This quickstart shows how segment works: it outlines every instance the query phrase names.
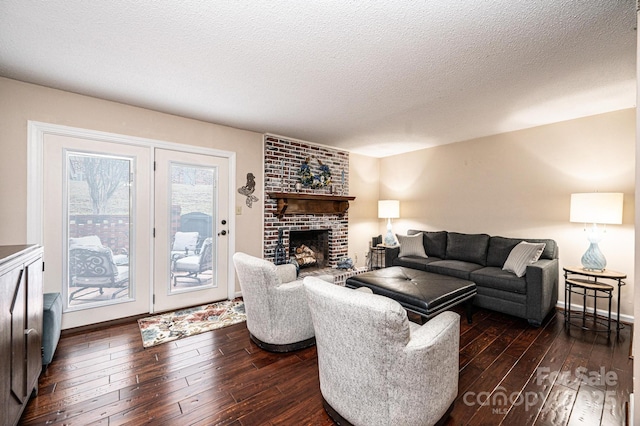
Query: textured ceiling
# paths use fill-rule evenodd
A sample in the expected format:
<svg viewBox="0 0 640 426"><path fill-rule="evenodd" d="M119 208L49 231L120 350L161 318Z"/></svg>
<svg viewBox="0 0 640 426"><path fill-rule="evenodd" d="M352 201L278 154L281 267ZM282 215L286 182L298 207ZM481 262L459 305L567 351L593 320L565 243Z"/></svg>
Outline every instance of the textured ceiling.
<svg viewBox="0 0 640 426"><path fill-rule="evenodd" d="M11 78L249 130L274 133L377 157L635 106L636 45L635 0L445 0L309 1L113 0L98 2L82 0L1 0L0 5L0 75Z"/></svg>

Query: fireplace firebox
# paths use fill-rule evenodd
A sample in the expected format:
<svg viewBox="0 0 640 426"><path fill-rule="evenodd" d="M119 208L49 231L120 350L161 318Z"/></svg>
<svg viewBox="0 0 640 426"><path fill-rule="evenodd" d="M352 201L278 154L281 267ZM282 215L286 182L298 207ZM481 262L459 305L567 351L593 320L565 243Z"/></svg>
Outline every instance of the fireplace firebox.
<svg viewBox="0 0 640 426"><path fill-rule="evenodd" d="M301 268L323 268L329 266L329 230L305 230L303 231L290 231L289 238L289 259L295 259Z"/></svg>

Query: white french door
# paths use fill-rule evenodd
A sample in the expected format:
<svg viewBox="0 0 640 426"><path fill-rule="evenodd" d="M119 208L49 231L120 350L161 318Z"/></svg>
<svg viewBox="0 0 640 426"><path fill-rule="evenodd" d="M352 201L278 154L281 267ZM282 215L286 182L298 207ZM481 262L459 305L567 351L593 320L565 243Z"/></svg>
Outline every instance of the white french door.
<svg viewBox="0 0 640 426"><path fill-rule="evenodd" d="M235 219L229 215L233 202L232 179L235 157L233 153L188 147L156 141L40 123L30 123L30 190L36 196L30 196L29 241L45 246L45 291L60 291L64 299L63 329L137 315L181 308L225 299L233 295L234 281L229 255L233 247L232 233Z"/></svg>
<svg viewBox="0 0 640 426"><path fill-rule="evenodd" d="M229 184L228 180L229 166L227 159L215 156L161 149L155 149L156 172L155 177L155 220L154 311L163 311L226 299L228 278L227 269L229 262L228 236L229 224Z"/></svg>
<svg viewBox="0 0 640 426"><path fill-rule="evenodd" d="M45 280L57 280L64 303L63 328L70 328L139 314L148 311L150 300L149 294L151 258L148 248L152 230L148 225L151 214L151 190L150 186L151 162L150 149L146 147L57 135L45 135L43 154L45 159L43 166L43 244L45 248Z"/></svg>

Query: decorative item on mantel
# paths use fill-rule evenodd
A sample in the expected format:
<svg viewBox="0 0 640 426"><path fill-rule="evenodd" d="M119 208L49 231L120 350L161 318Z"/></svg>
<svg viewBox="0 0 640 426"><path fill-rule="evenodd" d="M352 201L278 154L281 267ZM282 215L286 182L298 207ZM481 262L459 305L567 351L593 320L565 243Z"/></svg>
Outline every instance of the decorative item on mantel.
<svg viewBox="0 0 640 426"><path fill-rule="evenodd" d="M300 183L304 186L314 188L314 189L329 186L332 182L330 169L328 165L324 164L318 159L320 174L315 174L313 173L309 164L311 158L307 157L301 166L298 173L300 176Z"/></svg>

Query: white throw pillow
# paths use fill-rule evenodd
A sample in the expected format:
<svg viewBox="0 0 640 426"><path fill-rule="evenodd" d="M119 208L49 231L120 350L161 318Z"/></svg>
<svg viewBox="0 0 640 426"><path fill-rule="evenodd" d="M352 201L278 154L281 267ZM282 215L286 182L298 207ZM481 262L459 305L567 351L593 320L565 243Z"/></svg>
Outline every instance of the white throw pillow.
<svg viewBox="0 0 640 426"><path fill-rule="evenodd" d="M539 259L546 245L545 243L529 243L525 241L522 241L512 249L502 269L506 271L513 272L517 277L521 277L525 275L527 265L534 263Z"/></svg>
<svg viewBox="0 0 640 426"><path fill-rule="evenodd" d="M418 257L427 258L428 256L426 255L423 243L423 233L417 233L419 234L405 236L396 234L400 247L399 257L410 256L414 256Z"/></svg>

